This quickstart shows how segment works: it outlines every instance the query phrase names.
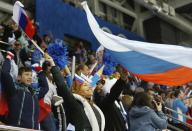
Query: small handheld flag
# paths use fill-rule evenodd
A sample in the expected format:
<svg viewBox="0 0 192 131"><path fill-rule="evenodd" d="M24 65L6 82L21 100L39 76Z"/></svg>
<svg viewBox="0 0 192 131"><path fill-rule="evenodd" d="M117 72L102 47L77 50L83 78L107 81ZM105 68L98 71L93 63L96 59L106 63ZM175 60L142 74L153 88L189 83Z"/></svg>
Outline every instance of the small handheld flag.
<svg viewBox="0 0 192 131"><path fill-rule="evenodd" d="M94 75L91 79L92 80L91 85L91 87L96 87L96 83L99 81L101 76L103 72L103 70L105 66L104 64Z"/></svg>
<svg viewBox="0 0 192 131"><path fill-rule="evenodd" d="M12 18L19 27L24 31L27 36L28 37L29 37L31 41L38 50L41 51L42 54L44 54L44 51L37 45L33 39L32 39L35 34L36 29L35 28L33 24L30 20L25 11L23 8L24 6L20 1L16 1L13 7L13 14Z"/></svg>
<svg viewBox="0 0 192 131"><path fill-rule="evenodd" d="M17 1L16 1L13 7L13 14L12 18L19 26L26 34L30 39L32 39L35 33L35 28L33 24L30 20L25 11L23 8L24 6L21 2Z"/></svg>

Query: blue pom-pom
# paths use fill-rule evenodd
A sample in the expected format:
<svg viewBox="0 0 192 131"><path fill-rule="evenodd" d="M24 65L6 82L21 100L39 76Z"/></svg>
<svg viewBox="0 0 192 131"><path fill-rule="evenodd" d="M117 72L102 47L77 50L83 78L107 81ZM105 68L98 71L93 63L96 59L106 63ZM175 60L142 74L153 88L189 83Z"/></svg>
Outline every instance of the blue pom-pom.
<svg viewBox="0 0 192 131"><path fill-rule="evenodd" d="M54 43L50 43L48 47L48 53L53 59L56 65L60 67L60 69L64 69L62 68L66 67L64 66L68 64L68 53L66 44L61 40L56 39Z"/></svg>
<svg viewBox="0 0 192 131"><path fill-rule="evenodd" d="M118 65L117 64L115 61L107 51L104 53L103 62L105 66L103 72L104 75L111 75L115 72L116 68L114 68Z"/></svg>

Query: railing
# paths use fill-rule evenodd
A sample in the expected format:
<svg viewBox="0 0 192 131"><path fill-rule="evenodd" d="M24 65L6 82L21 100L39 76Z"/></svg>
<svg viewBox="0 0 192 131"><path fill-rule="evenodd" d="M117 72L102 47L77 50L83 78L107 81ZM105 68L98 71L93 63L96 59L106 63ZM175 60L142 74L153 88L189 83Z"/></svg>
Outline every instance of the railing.
<svg viewBox="0 0 192 131"><path fill-rule="evenodd" d="M188 119L192 120L192 118L184 114L180 113L179 113L176 111L167 107L165 107L165 109L178 114L183 116L187 118Z"/></svg>
<svg viewBox="0 0 192 131"><path fill-rule="evenodd" d="M166 114L166 116L175 120L186 126L187 126L187 127L192 129L192 125L189 124L181 121L175 118L168 114ZM165 107L166 110L176 113L185 117L188 119L192 120L192 118L184 114L176 112L176 111L167 107ZM178 129L178 131L179 131L179 130Z"/></svg>
<svg viewBox="0 0 192 131"><path fill-rule="evenodd" d="M179 128L174 126L170 124L169 123L167 127L169 128L167 129L173 129L175 131L184 131L180 129Z"/></svg>
<svg viewBox="0 0 192 131"><path fill-rule="evenodd" d="M29 129L23 128L10 126L2 125L0 125L0 131L37 131L39 130Z"/></svg>

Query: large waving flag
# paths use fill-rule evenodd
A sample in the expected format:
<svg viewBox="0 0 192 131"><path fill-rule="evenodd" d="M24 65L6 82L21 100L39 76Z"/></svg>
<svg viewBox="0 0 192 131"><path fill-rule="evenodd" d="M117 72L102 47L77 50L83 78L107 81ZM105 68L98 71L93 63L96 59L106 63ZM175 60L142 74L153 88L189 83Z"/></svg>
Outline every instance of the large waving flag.
<svg viewBox="0 0 192 131"><path fill-rule="evenodd" d="M24 9L23 8L24 6L21 2L17 1L16 1L13 7L13 14L12 19L18 24L21 29L22 27L22 29L31 40L34 35L35 33L35 28L30 20L27 15Z"/></svg>
<svg viewBox="0 0 192 131"><path fill-rule="evenodd" d="M143 80L150 81L159 84L172 86L176 86L184 84L192 81L192 49L180 46L172 45L159 44L143 42L125 39L108 33L103 31L99 26L97 22L92 14L89 9L86 2L82 2L82 5L86 13L89 25L93 33L97 39L100 43L102 45L107 49L108 49L113 57L130 72L134 75L138 77Z"/></svg>

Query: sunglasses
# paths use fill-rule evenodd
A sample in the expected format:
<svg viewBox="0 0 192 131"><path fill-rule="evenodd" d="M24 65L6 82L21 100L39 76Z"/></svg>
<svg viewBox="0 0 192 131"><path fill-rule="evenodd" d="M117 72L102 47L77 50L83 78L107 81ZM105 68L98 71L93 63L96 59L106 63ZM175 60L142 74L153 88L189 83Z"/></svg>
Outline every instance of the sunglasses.
<svg viewBox="0 0 192 131"><path fill-rule="evenodd" d="M22 44L16 43L15 42L15 46L20 46Z"/></svg>

